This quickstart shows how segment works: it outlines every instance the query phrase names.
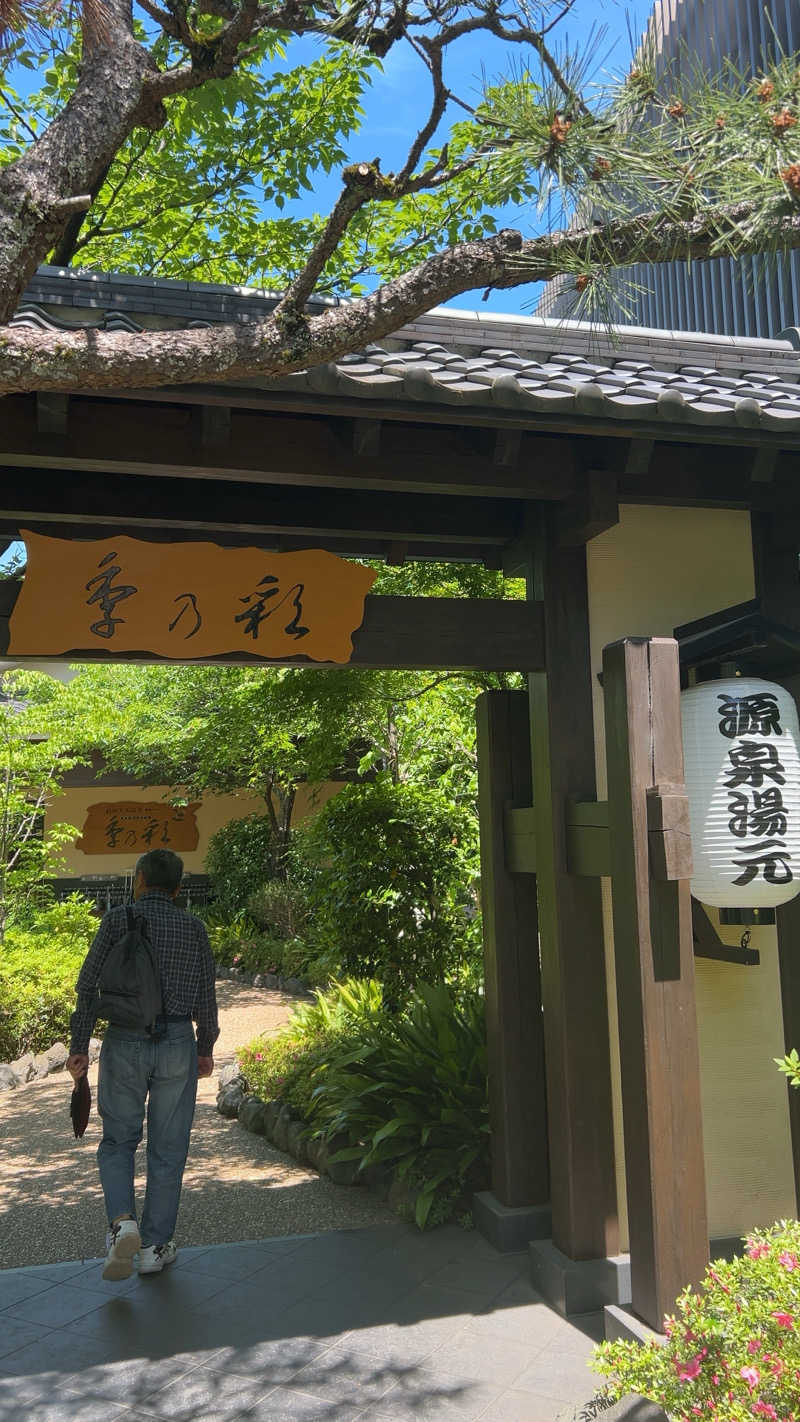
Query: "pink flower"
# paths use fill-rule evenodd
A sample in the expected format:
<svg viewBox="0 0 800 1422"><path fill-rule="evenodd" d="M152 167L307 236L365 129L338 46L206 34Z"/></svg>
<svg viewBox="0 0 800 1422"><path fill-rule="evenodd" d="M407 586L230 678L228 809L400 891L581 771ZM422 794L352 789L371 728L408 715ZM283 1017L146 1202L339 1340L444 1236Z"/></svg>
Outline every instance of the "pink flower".
<svg viewBox="0 0 800 1422"><path fill-rule="evenodd" d="M752 1366L745 1366L740 1371L740 1375L745 1381L751 1390L759 1384L760 1376L758 1369Z"/></svg>
<svg viewBox="0 0 800 1422"><path fill-rule="evenodd" d="M758 1414L775 1420L777 1422L778 1414L774 1406L759 1400L753 1404L751 1410L754 1414Z"/></svg>
<svg viewBox="0 0 800 1422"><path fill-rule="evenodd" d="M757 1339L752 1339L748 1341L747 1348L748 1353L751 1355L757 1354L761 1348L761 1342Z"/></svg>
<svg viewBox="0 0 800 1422"><path fill-rule="evenodd" d="M779 1263L788 1270L792 1271L798 1269L798 1259L794 1254L788 1251L783 1251L779 1256Z"/></svg>
<svg viewBox="0 0 800 1422"><path fill-rule="evenodd" d="M694 1380L698 1376L701 1370L702 1360L703 1354L698 1353L686 1363L682 1363L677 1359L673 1360L678 1379L680 1382Z"/></svg>
<svg viewBox="0 0 800 1422"><path fill-rule="evenodd" d="M792 1315L784 1311L774 1311L772 1314L773 1319L778 1323L779 1327L792 1329L794 1326L794 1321Z"/></svg>
<svg viewBox="0 0 800 1422"><path fill-rule="evenodd" d="M262 1053L256 1053L255 1056L255 1060L260 1061L264 1060L264 1054Z"/></svg>
<svg viewBox="0 0 800 1422"><path fill-rule="evenodd" d="M754 1241L749 1241L746 1249L746 1253L749 1258L756 1260L769 1254L770 1249L768 1244Z"/></svg>

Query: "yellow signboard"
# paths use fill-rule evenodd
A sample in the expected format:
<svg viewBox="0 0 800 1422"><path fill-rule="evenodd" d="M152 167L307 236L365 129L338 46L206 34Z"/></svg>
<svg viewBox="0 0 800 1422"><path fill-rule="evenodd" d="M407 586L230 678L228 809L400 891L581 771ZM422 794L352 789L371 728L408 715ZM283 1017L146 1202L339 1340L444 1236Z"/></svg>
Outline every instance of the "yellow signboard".
<svg viewBox="0 0 800 1422"><path fill-rule="evenodd" d="M22 530L27 552L26 575L10 621L9 656L48 656L96 649L113 654L147 653L182 661L244 651L266 660L302 656L313 661L347 663L352 656L352 635L364 618L364 601L377 573L320 549L274 555L253 548L229 549L210 543L150 543L127 537L82 542L47 537Z"/></svg>
<svg viewBox="0 0 800 1422"><path fill-rule="evenodd" d="M196 850L199 840L196 813L200 801L184 807L174 807L161 802L122 801L105 802L89 805L81 837L76 842L76 847L86 854L93 855L110 853L141 854L155 848L168 848L174 851Z"/></svg>

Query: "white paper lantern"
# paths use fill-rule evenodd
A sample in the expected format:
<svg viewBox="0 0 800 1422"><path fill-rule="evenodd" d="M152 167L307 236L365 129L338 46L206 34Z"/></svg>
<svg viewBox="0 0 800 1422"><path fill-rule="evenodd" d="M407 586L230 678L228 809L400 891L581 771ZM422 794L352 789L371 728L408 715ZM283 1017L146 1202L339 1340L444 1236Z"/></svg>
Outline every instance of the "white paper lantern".
<svg viewBox="0 0 800 1422"><path fill-rule="evenodd" d="M702 902L719 908L774 907L790 900L800 891L800 727L794 699L782 686L753 677L730 677L689 688L681 696L686 785L688 794L694 866L691 893Z"/></svg>

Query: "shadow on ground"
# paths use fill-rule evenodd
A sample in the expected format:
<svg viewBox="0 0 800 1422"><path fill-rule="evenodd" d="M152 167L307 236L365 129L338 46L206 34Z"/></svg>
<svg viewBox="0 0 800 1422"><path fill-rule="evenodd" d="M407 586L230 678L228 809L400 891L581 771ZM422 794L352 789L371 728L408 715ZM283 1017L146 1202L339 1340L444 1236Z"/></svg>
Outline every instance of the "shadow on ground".
<svg viewBox="0 0 800 1422"><path fill-rule="evenodd" d="M374 1422L411 1418L433 1421L550 1422L565 1405L587 1401L598 1385L586 1362L601 1325L599 1314L568 1323L546 1307L527 1282L525 1255L500 1256L478 1236L448 1227L423 1237L400 1223L387 1228L355 1230L182 1251L177 1264L160 1276L103 1285L99 1264L70 1264L0 1273L0 1422L111 1422L115 1418L280 1422L284 1417Z"/></svg>

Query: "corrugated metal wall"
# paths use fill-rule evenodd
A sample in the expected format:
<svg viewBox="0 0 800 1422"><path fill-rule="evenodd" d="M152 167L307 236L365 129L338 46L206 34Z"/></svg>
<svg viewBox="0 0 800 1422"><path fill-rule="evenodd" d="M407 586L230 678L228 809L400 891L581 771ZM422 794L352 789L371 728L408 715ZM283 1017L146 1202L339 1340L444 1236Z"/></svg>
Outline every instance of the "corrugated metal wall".
<svg viewBox="0 0 800 1422"><path fill-rule="evenodd" d="M656 266L641 264L621 269L611 279L620 291L619 322L647 327L773 338L784 328L800 324L800 250L772 257L723 258L691 264L676 262ZM743 72L757 72L778 46L788 53L800 51L800 0L657 0L648 25L648 38L658 56L679 71L687 53L712 74L727 54ZM574 311L576 298L571 281L560 279L548 285L536 310L539 316L567 317Z"/></svg>

